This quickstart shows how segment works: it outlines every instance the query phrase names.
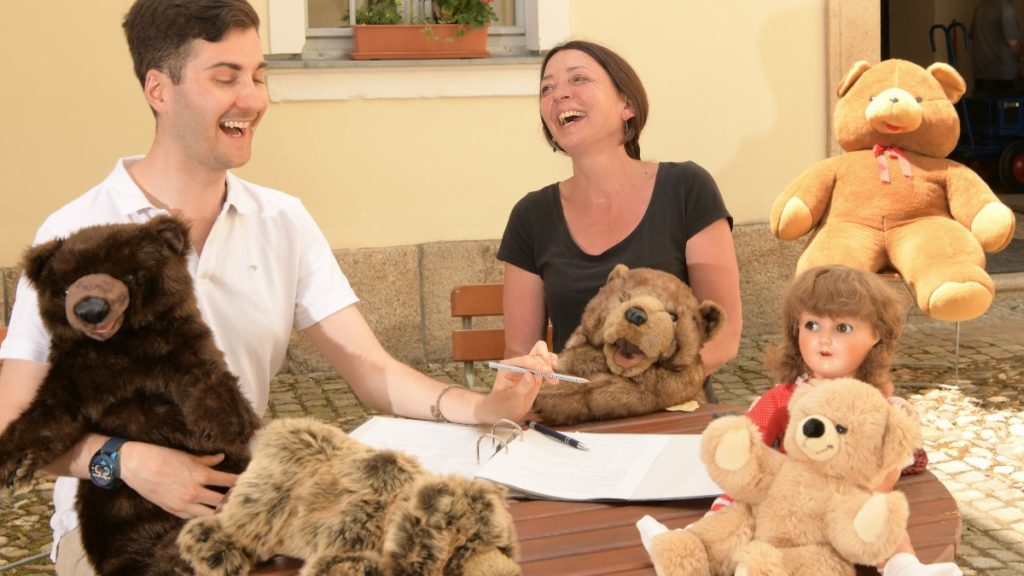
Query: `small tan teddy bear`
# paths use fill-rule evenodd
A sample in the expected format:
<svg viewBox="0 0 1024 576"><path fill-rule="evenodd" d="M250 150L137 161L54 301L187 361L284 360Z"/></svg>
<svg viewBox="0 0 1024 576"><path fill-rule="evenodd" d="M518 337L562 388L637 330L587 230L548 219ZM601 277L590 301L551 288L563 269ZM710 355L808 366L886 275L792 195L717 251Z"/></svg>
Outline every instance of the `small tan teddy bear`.
<svg viewBox="0 0 1024 576"><path fill-rule="evenodd" d="M542 387L533 406L534 411L547 423L566 424L647 414L692 400L705 401L703 389L704 369L699 353L700 347L717 333L724 321L724 310L711 301L698 302L689 288L678 278L668 273L648 268L631 269L619 263L610 273L607 282L585 307L580 325L570 337L558 360L559 370L589 379L585 384L563 383Z"/></svg>
<svg viewBox="0 0 1024 576"><path fill-rule="evenodd" d="M1015 220L1012 211L999 201L987 184L968 167L945 158L956 146L960 132L958 115L954 105L965 92L965 82L953 67L938 62L925 69L911 62L892 58L872 66L866 62L855 63L838 89L839 100L834 113L835 138L846 153L816 163L792 182L774 202L770 218L771 233L788 241L814 231L799 261L796 273L819 265L840 263L873 272L895 268L914 291L918 308L933 318L950 321L970 320L986 312L994 296L994 283L985 271L985 254L1003 250L1014 237Z"/></svg>
<svg viewBox="0 0 1024 576"><path fill-rule="evenodd" d="M415 458L394 451L373 449L348 437L341 429L310 418L274 419L255 435L252 460L217 514L188 521L178 537L179 552L199 576L247 575L252 565L278 554L303 559L302 575L339 574L426 576L518 576L522 571L516 562L518 547L513 521L505 503L505 488L488 482L453 476L438 476L425 471Z"/></svg>
<svg viewBox="0 0 1024 576"><path fill-rule="evenodd" d="M765 445L755 424L745 416L725 416L711 423L703 434L701 455L711 478L737 502L680 530L664 531L650 538L650 554L659 575L741 575L749 576L785 574L800 576L855 575L854 564L876 565L890 556L903 536L909 514L907 499L901 492L873 493L887 472L899 468L910 452L922 442L918 422L887 401L874 387L852 378L807 383L797 388L790 405L791 420L785 434L786 455Z"/></svg>

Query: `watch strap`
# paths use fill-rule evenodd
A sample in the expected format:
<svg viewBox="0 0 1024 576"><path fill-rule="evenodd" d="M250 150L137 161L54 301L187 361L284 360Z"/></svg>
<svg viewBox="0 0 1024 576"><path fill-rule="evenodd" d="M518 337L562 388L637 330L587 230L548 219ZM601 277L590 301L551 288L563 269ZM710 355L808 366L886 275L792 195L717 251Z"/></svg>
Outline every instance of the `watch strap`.
<svg viewBox="0 0 1024 576"><path fill-rule="evenodd" d="M124 438L114 437L110 437L101 447L99 451L105 453L112 454L118 451L125 442L128 440Z"/></svg>

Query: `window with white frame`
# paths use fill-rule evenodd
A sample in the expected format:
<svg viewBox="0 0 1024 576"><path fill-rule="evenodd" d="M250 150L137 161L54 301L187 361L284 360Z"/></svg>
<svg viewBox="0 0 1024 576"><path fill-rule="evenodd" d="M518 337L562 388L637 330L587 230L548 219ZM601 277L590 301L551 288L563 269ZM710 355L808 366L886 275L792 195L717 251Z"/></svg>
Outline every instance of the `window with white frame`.
<svg viewBox="0 0 1024 576"><path fill-rule="evenodd" d="M271 54L300 54L304 60L344 60L352 49L352 27L358 10L367 0L269 0L269 15ZM568 35L568 0L493 0L493 7L499 19L491 24L488 31L488 49L493 56L531 54L548 48ZM414 22L430 12L431 0L402 0L406 17Z"/></svg>
<svg viewBox="0 0 1024 576"><path fill-rule="evenodd" d="M527 56L477 59L454 65L442 64L455 61L354 61L347 59L351 48L351 20L348 16L361 5L361 0L268 0L267 24L271 70L268 85L272 101L341 100L391 98L425 98L535 95L537 88L537 55L569 37L569 0L495 0L501 20L489 27L489 50L492 56ZM428 0L406 0L411 4L428 3Z"/></svg>
<svg viewBox="0 0 1024 576"><path fill-rule="evenodd" d="M306 35L307 41L302 54L304 59L343 59L352 49L351 26L356 23L356 12L365 4L367 0L305 0L307 13L306 22ZM494 55L521 55L527 53L525 35L525 4L523 0L493 0L493 7L499 19L490 25L488 31L488 50ZM402 0L404 14L410 22L422 21L425 15L431 12L431 0Z"/></svg>
<svg viewBox="0 0 1024 576"><path fill-rule="evenodd" d="M330 36L343 35L351 25L355 23L355 14L368 0L306 0L307 10L307 34L311 36ZM491 24L491 32L498 34L517 33L522 34L524 30L525 12L525 3L521 0L492 0L491 4L499 19ZM412 22L430 13L430 0L402 0L402 11Z"/></svg>

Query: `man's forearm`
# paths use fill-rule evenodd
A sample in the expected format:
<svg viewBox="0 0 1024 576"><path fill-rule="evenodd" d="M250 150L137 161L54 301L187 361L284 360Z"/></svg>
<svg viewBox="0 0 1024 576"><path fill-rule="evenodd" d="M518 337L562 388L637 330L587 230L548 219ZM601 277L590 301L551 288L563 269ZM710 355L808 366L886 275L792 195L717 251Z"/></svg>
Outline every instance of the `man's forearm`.
<svg viewBox="0 0 1024 576"><path fill-rule="evenodd" d="M88 465L93 456L102 446L108 437L102 435L89 433L69 451L43 468L48 473L63 476L71 476L83 479L88 478Z"/></svg>

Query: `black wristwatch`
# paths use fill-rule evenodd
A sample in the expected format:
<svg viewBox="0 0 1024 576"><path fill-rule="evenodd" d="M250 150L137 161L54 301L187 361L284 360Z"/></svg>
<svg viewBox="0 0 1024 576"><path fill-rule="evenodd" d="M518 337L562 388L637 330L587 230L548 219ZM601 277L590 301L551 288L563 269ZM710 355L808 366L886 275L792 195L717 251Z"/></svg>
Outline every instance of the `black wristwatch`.
<svg viewBox="0 0 1024 576"><path fill-rule="evenodd" d="M111 436L93 456L89 465L89 473L92 483L99 487L107 489L114 489L121 485L119 449L128 440Z"/></svg>

